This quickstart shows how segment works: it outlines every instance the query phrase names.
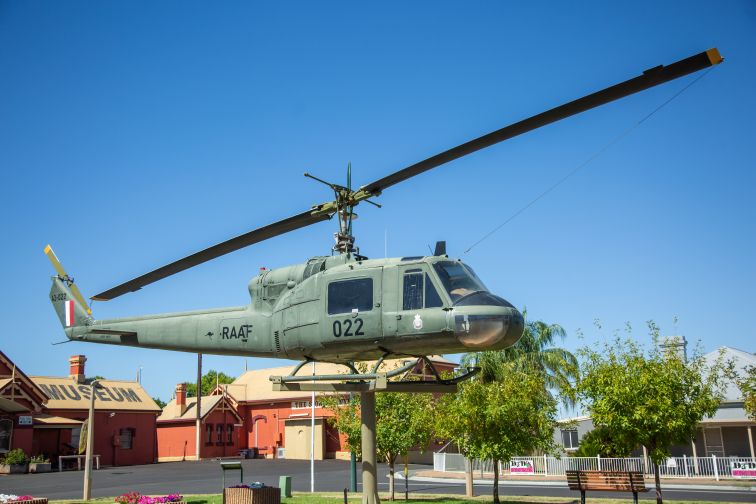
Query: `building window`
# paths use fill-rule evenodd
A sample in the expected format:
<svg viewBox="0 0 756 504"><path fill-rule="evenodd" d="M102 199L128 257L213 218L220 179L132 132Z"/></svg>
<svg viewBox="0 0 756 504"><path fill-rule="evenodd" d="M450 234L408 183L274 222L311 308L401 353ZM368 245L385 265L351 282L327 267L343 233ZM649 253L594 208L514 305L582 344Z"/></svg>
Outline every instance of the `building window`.
<svg viewBox="0 0 756 504"><path fill-rule="evenodd" d="M72 428L71 433L71 440L70 445L78 452L80 444L81 431L81 427L75 427L77 428Z"/></svg>
<svg viewBox="0 0 756 504"><path fill-rule="evenodd" d="M206 424L206 443L211 445L212 441L213 429L213 424Z"/></svg>
<svg viewBox="0 0 756 504"><path fill-rule="evenodd" d="M233 444L234 440L233 435L234 429L234 425L232 424L227 424L226 428L227 440L227 444Z"/></svg>
<svg viewBox="0 0 756 504"><path fill-rule="evenodd" d="M132 446L134 434L134 430L129 428L120 429L120 449L132 449Z"/></svg>
<svg viewBox="0 0 756 504"><path fill-rule="evenodd" d="M328 314L333 314L350 313L354 310L363 311L368 311L372 310L373 302L373 282L371 278L361 278L359 279L332 282L328 286Z"/></svg>
<svg viewBox="0 0 756 504"><path fill-rule="evenodd" d="M0 453L4 453L10 450L11 436L12 435L13 421L9 419L0 420Z"/></svg>
<svg viewBox="0 0 756 504"><path fill-rule="evenodd" d="M561 429L562 443L565 450L577 449L579 445L578 434L576 429Z"/></svg>
<svg viewBox="0 0 756 504"><path fill-rule="evenodd" d="M216 427L216 443L218 444L222 444L223 442L223 424L217 424Z"/></svg>

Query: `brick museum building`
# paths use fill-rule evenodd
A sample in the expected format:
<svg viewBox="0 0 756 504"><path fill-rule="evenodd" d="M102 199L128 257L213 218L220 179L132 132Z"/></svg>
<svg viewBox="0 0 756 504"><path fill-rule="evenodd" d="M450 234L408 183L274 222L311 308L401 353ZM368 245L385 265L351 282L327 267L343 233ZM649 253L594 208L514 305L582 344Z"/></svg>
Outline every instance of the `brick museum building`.
<svg viewBox="0 0 756 504"><path fill-rule="evenodd" d="M311 422L311 392L273 391L269 377L290 374L291 366L246 371L231 384L218 386L211 394L201 398L201 457L238 456L240 451L249 449L264 458L310 459ZM185 386L178 384L175 397L164 409L157 422L158 461L188 460L195 459L196 417L196 399L185 397ZM315 418L315 459L336 458L348 458L343 437L326 420L332 413L320 406L316 397ZM317 374L344 374L345 367L329 363L316 363ZM440 372L451 371L457 364L435 355L431 360ZM421 364L409 373L425 380L431 376L430 370ZM389 369L399 361L386 361L385 365ZM310 372L311 367L307 366L300 373Z"/></svg>
<svg viewBox="0 0 756 504"><path fill-rule="evenodd" d="M57 467L58 457L78 454L83 421L87 419L92 388L85 374L86 356L78 355L69 358L69 376L28 376L0 351L0 454L15 448L22 448L27 455L46 455ZM156 439L156 419L161 410L138 382L102 379L95 391L94 454L99 455L101 465L114 466L152 463L157 460Z"/></svg>

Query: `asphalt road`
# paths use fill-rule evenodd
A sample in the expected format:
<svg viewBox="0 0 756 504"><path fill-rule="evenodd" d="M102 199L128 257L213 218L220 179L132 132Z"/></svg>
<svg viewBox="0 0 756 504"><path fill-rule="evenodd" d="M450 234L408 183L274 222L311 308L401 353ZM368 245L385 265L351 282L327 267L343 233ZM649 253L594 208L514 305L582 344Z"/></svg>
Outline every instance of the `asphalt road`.
<svg viewBox="0 0 756 504"><path fill-rule="evenodd" d="M222 486L222 477L218 461L167 463L102 469L93 473L93 497L115 496L132 490L147 494L164 494L176 492L186 494L220 493ZM69 471L61 473L14 475L0 476L0 493L31 494L47 497L51 499L81 499L83 472ZM265 460L243 460L244 482L258 481L277 487L279 475L292 475L293 490L300 492L310 491L310 469L308 461ZM702 500L728 502L756 502L756 491L749 490L697 489L669 489L664 492L666 500ZM315 462L315 491L341 491L349 485L349 462L333 460ZM500 486L500 495L541 496L574 499L580 495L567 489L565 484L538 482L530 484L507 482ZM464 484L445 481L418 481L411 478L409 482L410 493L464 494ZM383 464L379 466L380 473L379 482L381 492L388 489L387 467ZM630 495L597 492L590 494L596 497L626 497L631 501ZM476 494L491 494L491 485L476 485ZM239 482L238 471L227 474L227 484ZM405 480L397 479L397 490L403 492ZM411 466L410 470L427 470L428 466ZM653 494L649 493L647 497L652 498Z"/></svg>

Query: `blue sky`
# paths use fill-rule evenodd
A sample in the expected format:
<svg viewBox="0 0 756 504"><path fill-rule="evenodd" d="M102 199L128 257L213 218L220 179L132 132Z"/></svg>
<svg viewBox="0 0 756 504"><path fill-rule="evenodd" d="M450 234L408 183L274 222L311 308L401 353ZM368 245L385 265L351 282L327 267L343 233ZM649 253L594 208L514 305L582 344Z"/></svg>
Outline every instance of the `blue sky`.
<svg viewBox="0 0 756 504"><path fill-rule="evenodd" d="M664 334L680 333L709 350L724 344L754 352L753 312L756 280L754 227L756 186L756 5L752 2L437 2L119 2L0 2L0 157L3 227L2 349L29 374L66 374L68 355L85 353L90 373L131 379L141 365L146 389L167 400L176 382L194 379L194 355L83 344L49 345L64 337L47 297L52 270L41 250L49 241L87 296L216 242L298 212L330 198L324 187L301 176L304 171L339 182L351 160L356 185L365 183L489 131L664 64L716 46L727 60L557 189L465 255L465 249L691 81L690 76L547 127L454 162L390 189L380 199L383 209L362 205L355 226L362 253L379 257L422 254L437 240L446 238L450 253L469 262L492 290L541 319L562 324L569 334L563 345L571 349L605 339L629 320L637 338L646 339L645 320L655 319ZM247 303L246 283L258 270L292 264L330 251L333 223L323 223L229 255L113 301L94 305L95 316L103 318ZM208 357L205 365L237 376L245 367L243 357ZM250 368L274 365L281 361L247 359Z"/></svg>

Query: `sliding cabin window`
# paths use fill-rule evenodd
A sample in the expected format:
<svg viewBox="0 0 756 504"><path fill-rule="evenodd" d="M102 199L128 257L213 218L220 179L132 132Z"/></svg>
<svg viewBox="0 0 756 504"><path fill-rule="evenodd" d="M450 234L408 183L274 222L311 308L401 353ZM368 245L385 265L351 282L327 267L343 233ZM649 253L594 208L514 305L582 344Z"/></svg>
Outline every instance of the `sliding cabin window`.
<svg viewBox="0 0 756 504"><path fill-rule="evenodd" d="M360 312L372 310L373 304L373 280L369 277L349 280L331 282L328 286L328 315L346 313L352 313L355 309Z"/></svg>

